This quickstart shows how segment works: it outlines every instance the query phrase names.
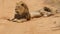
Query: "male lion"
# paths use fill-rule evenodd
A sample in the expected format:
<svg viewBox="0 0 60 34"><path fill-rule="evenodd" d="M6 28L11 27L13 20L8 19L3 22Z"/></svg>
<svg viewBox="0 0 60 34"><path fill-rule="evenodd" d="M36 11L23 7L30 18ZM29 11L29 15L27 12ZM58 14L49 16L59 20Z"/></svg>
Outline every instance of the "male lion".
<svg viewBox="0 0 60 34"><path fill-rule="evenodd" d="M31 17L29 13L29 10L26 4L22 1L21 1L18 3L17 4L15 8L15 10L16 14L15 14L13 19L10 21L14 21L16 18L18 20L23 19L30 20Z"/></svg>

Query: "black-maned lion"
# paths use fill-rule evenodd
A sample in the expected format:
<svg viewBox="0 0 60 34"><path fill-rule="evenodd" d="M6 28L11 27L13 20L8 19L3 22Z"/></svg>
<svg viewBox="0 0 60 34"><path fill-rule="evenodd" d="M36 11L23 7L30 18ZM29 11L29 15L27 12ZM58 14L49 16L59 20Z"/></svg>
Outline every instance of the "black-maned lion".
<svg viewBox="0 0 60 34"><path fill-rule="evenodd" d="M13 19L10 20L13 21L16 19L18 20L23 19L30 20L31 18L28 7L23 1L21 1L17 3L15 9L16 14L15 14Z"/></svg>

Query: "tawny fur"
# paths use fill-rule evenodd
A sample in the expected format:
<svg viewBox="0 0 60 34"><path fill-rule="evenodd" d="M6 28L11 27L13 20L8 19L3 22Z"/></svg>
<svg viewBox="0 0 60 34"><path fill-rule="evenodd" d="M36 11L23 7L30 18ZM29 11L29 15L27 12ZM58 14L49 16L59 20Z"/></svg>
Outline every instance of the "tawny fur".
<svg viewBox="0 0 60 34"><path fill-rule="evenodd" d="M18 12L18 14L22 16L21 19L22 17L28 19L26 20L30 20L31 17L30 16L28 7L23 1L19 1L21 2L17 3L17 5L15 9L16 13Z"/></svg>
<svg viewBox="0 0 60 34"><path fill-rule="evenodd" d="M35 11L30 11L29 13L29 10L27 6L24 2L20 1L19 4L18 2L15 8L15 11L16 13L14 17L11 21L18 21L19 22L24 20L25 22L25 19L28 20L32 19L30 18L35 18L43 16L48 17L46 16L50 16L56 13L57 10L55 8L51 7L44 7L39 10Z"/></svg>
<svg viewBox="0 0 60 34"><path fill-rule="evenodd" d="M30 13L29 15L29 10L26 4L22 1L21 1L17 3L15 9L16 14L15 14L13 19L10 20L13 21L17 19L18 20L23 19L30 20L31 18Z"/></svg>
<svg viewBox="0 0 60 34"><path fill-rule="evenodd" d="M36 11L30 11L31 18L38 18L42 16L41 12L38 10Z"/></svg>

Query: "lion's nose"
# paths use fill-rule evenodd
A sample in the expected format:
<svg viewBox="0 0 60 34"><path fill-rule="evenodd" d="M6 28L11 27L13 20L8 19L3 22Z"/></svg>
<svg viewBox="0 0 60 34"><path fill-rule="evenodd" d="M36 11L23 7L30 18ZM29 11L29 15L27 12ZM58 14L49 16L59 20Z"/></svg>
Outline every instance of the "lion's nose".
<svg viewBox="0 0 60 34"><path fill-rule="evenodd" d="M17 10L19 9L14 9Z"/></svg>
<svg viewBox="0 0 60 34"><path fill-rule="evenodd" d="M16 11L14 12L18 13L20 12Z"/></svg>

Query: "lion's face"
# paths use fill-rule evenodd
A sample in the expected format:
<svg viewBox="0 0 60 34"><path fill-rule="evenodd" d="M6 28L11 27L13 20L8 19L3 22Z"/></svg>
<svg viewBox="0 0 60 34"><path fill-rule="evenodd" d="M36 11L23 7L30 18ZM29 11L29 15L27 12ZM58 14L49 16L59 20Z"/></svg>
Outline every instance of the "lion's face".
<svg viewBox="0 0 60 34"><path fill-rule="evenodd" d="M24 9L24 4L21 0L19 3L18 2L15 9L16 13L22 14L24 12L25 8Z"/></svg>

